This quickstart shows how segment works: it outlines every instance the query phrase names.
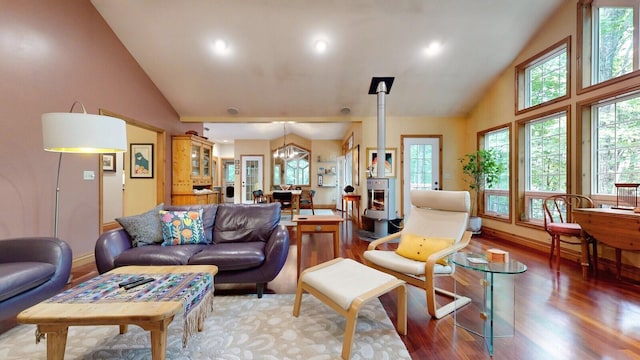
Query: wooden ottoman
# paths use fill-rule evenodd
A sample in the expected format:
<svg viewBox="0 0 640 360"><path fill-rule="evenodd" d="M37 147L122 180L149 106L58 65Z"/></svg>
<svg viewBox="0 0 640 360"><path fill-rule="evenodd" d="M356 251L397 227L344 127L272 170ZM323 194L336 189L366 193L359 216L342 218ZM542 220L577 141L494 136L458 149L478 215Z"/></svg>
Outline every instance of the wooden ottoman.
<svg viewBox="0 0 640 360"><path fill-rule="evenodd" d="M405 282L390 275L367 266L350 259L338 258L307 269L299 277L293 312L294 317L299 316L303 291L310 293L347 319L342 350L342 359L349 359L359 310L363 304L392 290L397 290L397 329L400 334L406 335L407 329L406 287Z"/></svg>

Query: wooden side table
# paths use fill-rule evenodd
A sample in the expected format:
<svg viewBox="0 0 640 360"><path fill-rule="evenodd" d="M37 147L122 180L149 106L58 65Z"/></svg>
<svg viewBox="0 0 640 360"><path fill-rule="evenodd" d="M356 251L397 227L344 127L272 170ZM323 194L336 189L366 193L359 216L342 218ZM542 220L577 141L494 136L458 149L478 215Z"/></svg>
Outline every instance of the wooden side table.
<svg viewBox="0 0 640 360"><path fill-rule="evenodd" d="M292 221L297 223L296 231L297 251L297 277L300 273L301 263L302 237L303 233L333 233L333 250L334 258L339 257L340 243L340 238L339 234L340 226L339 224L344 221L342 217L337 215L294 215Z"/></svg>
<svg viewBox="0 0 640 360"><path fill-rule="evenodd" d="M346 194L342 196L343 206L343 214L346 218L348 211L348 206L351 201L352 204L354 209L356 209L356 223L359 229L360 227L360 212L359 208L361 197L361 195L351 194ZM353 213L352 211L352 215L353 217Z"/></svg>

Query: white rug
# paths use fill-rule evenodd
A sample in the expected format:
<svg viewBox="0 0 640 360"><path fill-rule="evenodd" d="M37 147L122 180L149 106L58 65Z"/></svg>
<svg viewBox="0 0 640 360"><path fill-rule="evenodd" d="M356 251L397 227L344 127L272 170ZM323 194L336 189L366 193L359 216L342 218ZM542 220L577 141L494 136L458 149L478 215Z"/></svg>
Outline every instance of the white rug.
<svg viewBox="0 0 640 360"><path fill-rule="evenodd" d="M169 328L167 344L167 359L195 360L204 359L259 359L272 360L289 359L312 360L339 359L342 347L345 319L330 308L308 294L303 297L300 316L296 318L292 316L294 294L275 295L265 294L261 300L254 295L238 296L218 296L214 299L215 311L205 320L205 330L191 337L186 348L182 349L182 321L178 318L174 319ZM117 326L78 326L69 328L65 359L151 359L150 334L136 326L130 326L127 334L119 335ZM410 359L408 352L378 299L368 303L360 310L352 352L352 359ZM20 325L0 335L0 359L12 360L33 359L46 359L46 340L35 345L35 325Z"/></svg>
<svg viewBox="0 0 640 360"><path fill-rule="evenodd" d="M282 213L281 218L280 224L282 224L286 226L296 226L296 223L291 221L291 217L290 212L286 211ZM333 215L334 213L332 210L328 209L315 209L315 215ZM312 213L311 209L301 209L300 211L300 215L312 215Z"/></svg>

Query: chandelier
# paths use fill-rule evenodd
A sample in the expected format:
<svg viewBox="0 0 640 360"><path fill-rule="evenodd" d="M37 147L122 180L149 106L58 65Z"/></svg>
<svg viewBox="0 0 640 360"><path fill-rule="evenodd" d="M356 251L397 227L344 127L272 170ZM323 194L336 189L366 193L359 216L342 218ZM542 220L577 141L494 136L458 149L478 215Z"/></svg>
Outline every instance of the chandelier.
<svg viewBox="0 0 640 360"><path fill-rule="evenodd" d="M287 123L283 122L283 145L275 150L273 154L274 158L279 158L283 159L288 158L293 158L296 154L296 152L292 146L287 146L286 143L286 124Z"/></svg>

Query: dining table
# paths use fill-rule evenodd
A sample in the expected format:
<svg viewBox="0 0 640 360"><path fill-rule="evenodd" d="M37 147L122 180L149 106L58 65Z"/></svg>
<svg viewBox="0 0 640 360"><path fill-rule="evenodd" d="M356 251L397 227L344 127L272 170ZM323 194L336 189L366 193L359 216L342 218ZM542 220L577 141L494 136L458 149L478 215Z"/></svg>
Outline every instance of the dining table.
<svg viewBox="0 0 640 360"><path fill-rule="evenodd" d="M615 249L616 275L617 279L621 279L621 254L622 250L627 250L636 251L640 250L640 213L636 213L631 209L597 208L576 208L572 210L574 221L580 225L584 232L596 239L597 242L607 245ZM594 268L597 272L597 257L594 261Z"/></svg>
<svg viewBox="0 0 640 360"><path fill-rule="evenodd" d="M272 202L274 201L273 197L273 193L278 192L282 193L283 192L288 192L292 194L292 205L294 209L294 213L296 214L300 214L300 200L302 192L302 190L274 190L271 192L264 195L267 197L267 202Z"/></svg>

